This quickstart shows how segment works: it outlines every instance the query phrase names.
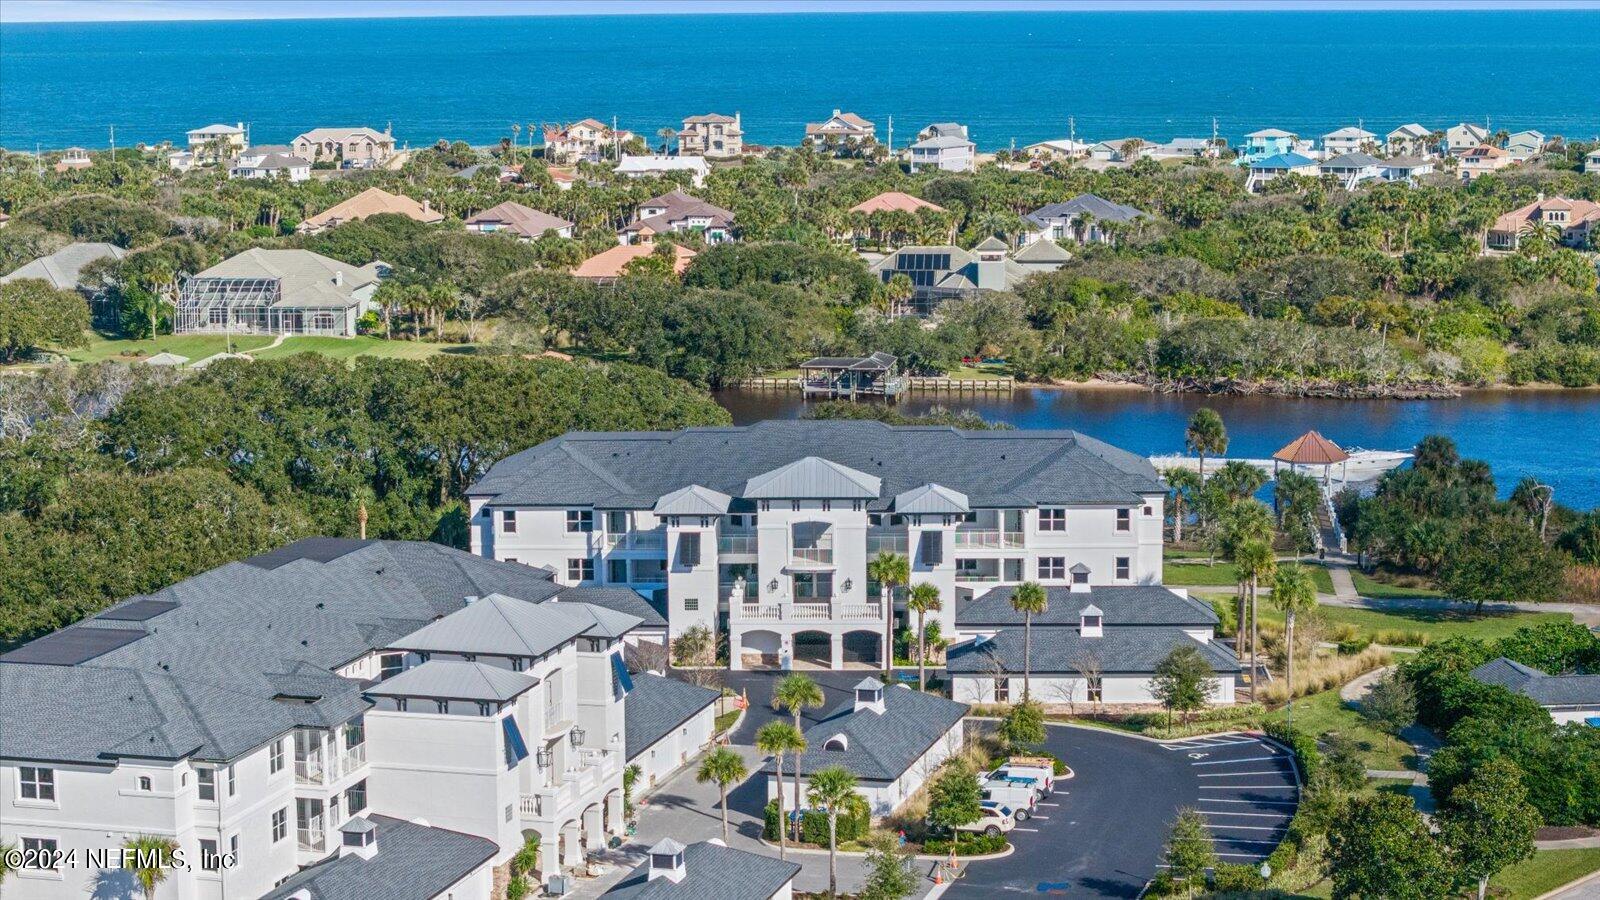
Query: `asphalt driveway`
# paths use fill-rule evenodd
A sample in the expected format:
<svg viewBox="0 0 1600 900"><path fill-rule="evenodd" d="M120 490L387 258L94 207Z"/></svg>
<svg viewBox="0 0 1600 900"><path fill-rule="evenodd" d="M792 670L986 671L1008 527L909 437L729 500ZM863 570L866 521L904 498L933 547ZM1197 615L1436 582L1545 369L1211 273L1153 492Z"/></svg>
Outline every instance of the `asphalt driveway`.
<svg viewBox="0 0 1600 900"><path fill-rule="evenodd" d="M1099 729L1050 726L1046 746L1071 764L1077 777L1058 783L1056 794L1041 805L1038 816L1011 832L1016 852L1004 859L971 864L945 895L956 900L1019 894L1056 894L1077 897L1136 897L1159 868L1170 825L1181 807L1195 808L1208 820L1219 857L1227 863L1255 863L1265 858L1280 840L1298 798L1291 762L1282 751L1246 734L1159 744Z"/></svg>

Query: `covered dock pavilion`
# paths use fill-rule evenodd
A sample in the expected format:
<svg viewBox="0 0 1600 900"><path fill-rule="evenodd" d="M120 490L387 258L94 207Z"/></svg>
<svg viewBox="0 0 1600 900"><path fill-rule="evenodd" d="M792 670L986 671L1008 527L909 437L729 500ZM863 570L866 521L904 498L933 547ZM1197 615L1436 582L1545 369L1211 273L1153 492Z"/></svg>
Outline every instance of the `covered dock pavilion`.
<svg viewBox="0 0 1600 900"><path fill-rule="evenodd" d="M802 363L800 379L803 395L808 398L815 396L852 399L864 396L897 397L906 387L905 379L897 374L897 358L884 352L875 352L866 357L815 357Z"/></svg>

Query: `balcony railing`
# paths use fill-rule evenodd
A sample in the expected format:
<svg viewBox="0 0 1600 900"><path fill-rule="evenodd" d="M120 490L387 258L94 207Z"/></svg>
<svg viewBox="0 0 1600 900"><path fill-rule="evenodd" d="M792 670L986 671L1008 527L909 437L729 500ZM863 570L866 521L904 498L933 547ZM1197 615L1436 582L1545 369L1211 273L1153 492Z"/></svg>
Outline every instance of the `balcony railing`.
<svg viewBox="0 0 1600 900"><path fill-rule="evenodd" d="M654 529L615 533L606 533L605 542L608 549L656 551L664 551L666 547L666 534L664 529Z"/></svg>
<svg viewBox="0 0 1600 900"><path fill-rule="evenodd" d="M736 554L753 555L758 552L758 538L755 533L748 534L722 534L718 536L718 554Z"/></svg>
<svg viewBox="0 0 1600 900"><path fill-rule="evenodd" d="M995 573L987 573L970 570L957 570L955 577L955 581L984 583L991 582L999 582L1001 579L999 575Z"/></svg>
<svg viewBox="0 0 1600 900"><path fill-rule="evenodd" d="M294 762L296 781L305 784L324 784L328 774L324 765L322 756L318 754L305 757L296 757Z"/></svg>
<svg viewBox="0 0 1600 900"><path fill-rule="evenodd" d="M792 551L792 558L798 562L823 565L831 565L833 561L833 547L813 546L809 547L795 546Z"/></svg>
<svg viewBox="0 0 1600 900"><path fill-rule="evenodd" d="M838 608L838 618L844 620L863 620L878 621L883 618L882 607L880 603L867 603L863 604L841 604Z"/></svg>
<svg viewBox="0 0 1600 900"><path fill-rule="evenodd" d="M891 532L875 533L869 530L866 539L866 549L869 560L883 553L895 553L903 556L907 555L909 545L907 533L901 532Z"/></svg>
<svg viewBox="0 0 1600 900"><path fill-rule="evenodd" d="M326 846L326 835L323 827L321 815L316 815L299 824L297 828L297 846L299 850L310 852L322 852Z"/></svg>
<svg viewBox="0 0 1600 900"><path fill-rule="evenodd" d="M787 612L786 619L801 621L826 621L832 618L832 604L823 600L822 602L798 602L791 604Z"/></svg>
<svg viewBox="0 0 1600 900"><path fill-rule="evenodd" d="M1024 544L1024 533L994 530L966 529L957 528L954 533L955 547L959 549L1009 549L1022 548Z"/></svg>
<svg viewBox="0 0 1600 900"><path fill-rule="evenodd" d="M759 604L741 603L731 608L737 613L736 618L751 620L777 620L782 618L782 608L780 604Z"/></svg>
<svg viewBox="0 0 1600 900"><path fill-rule="evenodd" d="M366 744L362 743L346 749L338 758L337 772L333 774L333 778L342 778L366 765Z"/></svg>

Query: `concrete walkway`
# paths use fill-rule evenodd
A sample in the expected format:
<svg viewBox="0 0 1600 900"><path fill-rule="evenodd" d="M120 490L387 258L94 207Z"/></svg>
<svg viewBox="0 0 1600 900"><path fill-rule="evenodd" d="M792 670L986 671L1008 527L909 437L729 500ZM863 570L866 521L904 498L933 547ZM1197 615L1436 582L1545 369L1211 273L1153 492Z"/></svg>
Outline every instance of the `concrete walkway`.
<svg viewBox="0 0 1600 900"><path fill-rule="evenodd" d="M1341 564L1331 564L1327 566L1334 589L1334 600L1339 601L1354 601L1359 600L1360 596L1355 587L1349 567Z"/></svg>
<svg viewBox="0 0 1600 900"><path fill-rule="evenodd" d="M1408 791L1419 811L1429 816L1436 810L1436 802L1431 792L1426 771L1428 759L1442 745L1436 735L1423 726L1413 723L1400 732L1399 737L1409 745L1417 762L1418 770L1365 770L1368 779L1409 780L1412 786ZM1358 677L1340 687L1340 699L1358 708L1373 685L1394 671L1395 666L1384 666Z"/></svg>

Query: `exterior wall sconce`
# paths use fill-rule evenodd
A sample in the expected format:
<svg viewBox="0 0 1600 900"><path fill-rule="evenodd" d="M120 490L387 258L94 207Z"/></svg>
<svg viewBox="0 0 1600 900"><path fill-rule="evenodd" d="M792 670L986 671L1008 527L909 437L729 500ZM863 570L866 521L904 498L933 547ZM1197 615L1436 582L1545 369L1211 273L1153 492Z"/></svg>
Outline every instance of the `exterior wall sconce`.
<svg viewBox="0 0 1600 900"><path fill-rule="evenodd" d="M547 748L536 751L536 763L542 769L547 769L551 767L553 760L553 753Z"/></svg>
<svg viewBox="0 0 1600 900"><path fill-rule="evenodd" d="M842 582L842 591L845 593L849 593L852 588L852 583L851 579L847 578Z"/></svg>
<svg viewBox="0 0 1600 900"><path fill-rule="evenodd" d="M773 578L769 583L768 587L770 592L777 592L779 585L777 578Z"/></svg>
<svg viewBox="0 0 1600 900"><path fill-rule="evenodd" d="M575 748L580 747L584 744L586 733L583 728L574 727L569 735L571 746Z"/></svg>

